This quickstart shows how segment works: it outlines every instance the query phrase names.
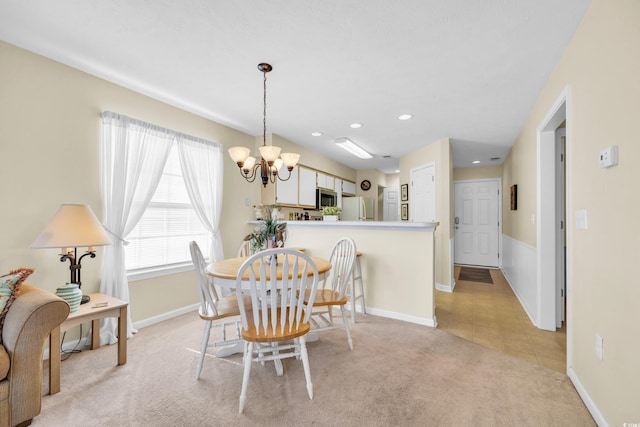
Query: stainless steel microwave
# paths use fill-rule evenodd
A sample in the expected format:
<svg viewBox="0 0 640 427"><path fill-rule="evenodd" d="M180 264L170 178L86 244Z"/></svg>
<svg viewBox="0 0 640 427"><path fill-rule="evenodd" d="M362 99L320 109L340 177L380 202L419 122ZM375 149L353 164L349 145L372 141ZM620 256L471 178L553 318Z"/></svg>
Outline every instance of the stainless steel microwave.
<svg viewBox="0 0 640 427"><path fill-rule="evenodd" d="M336 206L337 201L337 197L336 193L330 190L324 189L316 189L316 209L321 209L327 206Z"/></svg>

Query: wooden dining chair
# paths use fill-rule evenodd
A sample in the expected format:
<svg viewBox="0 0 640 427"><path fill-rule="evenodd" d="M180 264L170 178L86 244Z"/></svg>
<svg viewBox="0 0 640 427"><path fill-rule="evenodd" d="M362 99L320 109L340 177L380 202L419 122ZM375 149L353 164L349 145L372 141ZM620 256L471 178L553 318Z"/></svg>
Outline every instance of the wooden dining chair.
<svg viewBox="0 0 640 427"><path fill-rule="evenodd" d="M199 315L201 319L205 321L205 325L201 342L200 355L196 373L196 379L200 378L203 363L206 352L209 347L219 347L237 345L243 343L240 333L240 325L239 318L225 322L219 322L224 319L240 315L237 299L235 295L219 298L212 279L206 272L206 263L198 244L194 241L189 243L192 260L197 277L200 300ZM219 339L210 343L211 333L212 328L219 328L219 334L215 334ZM227 329L232 329L232 337L227 338Z"/></svg>
<svg viewBox="0 0 640 427"><path fill-rule="evenodd" d="M241 336L245 340L244 371L238 412L243 413L252 363L274 361L278 376L283 375L282 359L294 357L302 360L309 400L313 398L313 391L305 336L310 330L310 320L313 302L318 285L318 269L311 257L299 251L281 248L275 248L256 253L246 260L239 269L236 280L236 294L238 298L242 325ZM250 295L249 303L241 297L246 294ZM302 297L308 288L307 298Z"/></svg>
<svg viewBox="0 0 640 427"><path fill-rule="evenodd" d="M321 283L318 290L313 303L313 312L311 320L314 332L318 332L340 328L344 329L347 336L348 343L350 350L353 350L353 345L346 314L345 306L348 300L346 293L348 283L350 282L357 252L355 242L350 238L342 238L333 247L329 260L332 266L330 273ZM342 320L341 324L334 322L333 309L336 306L340 308ZM351 308L354 310L355 306Z"/></svg>

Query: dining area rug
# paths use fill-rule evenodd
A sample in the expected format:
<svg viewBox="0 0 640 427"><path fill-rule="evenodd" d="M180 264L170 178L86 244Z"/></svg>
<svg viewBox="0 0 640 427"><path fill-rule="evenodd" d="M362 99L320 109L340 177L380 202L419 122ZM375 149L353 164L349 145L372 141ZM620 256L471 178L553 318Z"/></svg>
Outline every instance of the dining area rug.
<svg viewBox="0 0 640 427"><path fill-rule="evenodd" d="M467 281L494 284L489 269L485 268L479 268L463 266L461 268L458 280L462 280Z"/></svg>

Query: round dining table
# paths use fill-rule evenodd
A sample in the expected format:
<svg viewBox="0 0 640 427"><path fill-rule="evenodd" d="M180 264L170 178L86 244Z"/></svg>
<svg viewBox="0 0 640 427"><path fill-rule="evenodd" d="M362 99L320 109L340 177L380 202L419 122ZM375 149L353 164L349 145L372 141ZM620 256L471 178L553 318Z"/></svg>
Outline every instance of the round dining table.
<svg viewBox="0 0 640 427"><path fill-rule="evenodd" d="M235 288L236 284L236 277L241 266L249 257L237 257L226 259L212 263L207 266L207 270L208 274L214 277L214 283L224 288ZM318 270L320 281L331 268L331 263L326 259L312 256L311 258ZM279 257L277 267L277 279L282 280L282 271L283 259ZM242 278L248 280L248 270ZM299 258L300 268L302 272L302 259ZM308 275L312 275L312 270L308 269ZM256 278L260 277L256 268ZM271 272L267 271L268 275Z"/></svg>

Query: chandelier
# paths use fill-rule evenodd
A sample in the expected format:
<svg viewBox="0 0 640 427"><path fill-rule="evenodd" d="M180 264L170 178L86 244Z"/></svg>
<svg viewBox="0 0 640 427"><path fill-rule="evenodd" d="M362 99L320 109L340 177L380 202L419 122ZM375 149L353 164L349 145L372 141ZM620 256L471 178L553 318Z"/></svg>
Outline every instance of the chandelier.
<svg viewBox="0 0 640 427"><path fill-rule="evenodd" d="M293 169L298 162L300 155L296 153L280 153L281 148L273 145L267 146L266 143L266 74L272 70L272 65L265 63L260 63L257 67L263 74L263 145L259 147L261 157L259 161L254 157L250 156L251 149L244 147L231 147L228 151L230 156L239 167L241 175L249 182L253 182L259 175L265 188L268 182L275 183L277 179L285 181L291 177L291 173ZM279 175L279 171L284 164L288 171L288 175L285 179Z"/></svg>

